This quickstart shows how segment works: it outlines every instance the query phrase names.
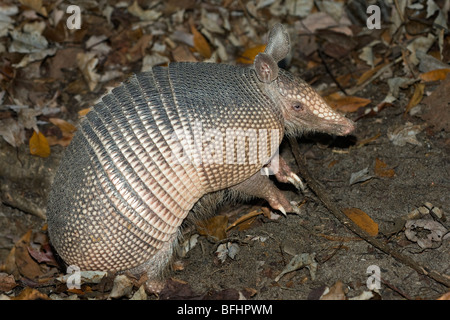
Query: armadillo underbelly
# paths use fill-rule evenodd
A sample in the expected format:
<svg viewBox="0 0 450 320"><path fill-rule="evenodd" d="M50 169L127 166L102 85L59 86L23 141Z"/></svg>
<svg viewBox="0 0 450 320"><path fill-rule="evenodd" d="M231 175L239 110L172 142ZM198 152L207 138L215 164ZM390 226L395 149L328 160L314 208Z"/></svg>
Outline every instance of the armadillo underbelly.
<svg viewBox="0 0 450 320"><path fill-rule="evenodd" d="M156 67L152 71L136 75L104 97L81 122L77 133L66 151L55 177L48 204L47 214L50 238L54 247L67 264L76 265L83 270L128 270L152 260L167 260L181 224L195 203L205 194L240 183L256 173L269 158L282 139L284 127L282 116L267 96L259 89L254 71L249 68L238 68L233 66L201 63L175 63L165 67ZM235 139L237 146L226 150L224 141L229 129L260 132L277 130L279 134L275 138L267 133L266 145L268 152L252 163L230 162L226 154L242 148L246 155L253 144L247 139ZM215 140L204 136L206 131L214 133ZM221 141L218 148L211 148ZM154 261L164 265L165 261Z"/></svg>

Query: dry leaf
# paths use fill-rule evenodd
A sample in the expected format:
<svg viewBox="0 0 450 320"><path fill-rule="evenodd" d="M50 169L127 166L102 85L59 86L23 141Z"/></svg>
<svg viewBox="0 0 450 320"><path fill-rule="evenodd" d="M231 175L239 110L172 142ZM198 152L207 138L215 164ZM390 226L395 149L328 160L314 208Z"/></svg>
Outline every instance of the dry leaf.
<svg viewBox="0 0 450 320"><path fill-rule="evenodd" d="M387 62L384 63L379 65L374 68L370 69L362 74L359 78L356 84L356 86L358 86L364 83L373 76L382 68L389 64L388 60Z"/></svg>
<svg viewBox="0 0 450 320"><path fill-rule="evenodd" d="M15 281L14 276L6 273L0 273L0 292L7 292L11 290L15 287L17 286L17 283Z"/></svg>
<svg viewBox="0 0 450 320"><path fill-rule="evenodd" d="M36 155L45 158L49 156L50 154L50 149L49 144L46 138L41 132L37 133L34 131L32 136L29 141L29 146L30 152L32 155Z"/></svg>
<svg viewBox="0 0 450 320"><path fill-rule="evenodd" d="M16 278L20 277L19 271L18 273L17 267L15 261L15 252L16 250L15 245L10 251L3 264L0 264L0 271L12 275Z"/></svg>
<svg viewBox="0 0 450 320"><path fill-rule="evenodd" d="M409 240L417 243L420 247L424 249L433 247L433 241L440 242L445 239L445 235L448 234L448 230L443 225L436 221L427 219L419 219L415 220L408 220L405 225L405 235Z"/></svg>
<svg viewBox="0 0 450 320"><path fill-rule="evenodd" d="M311 253L302 253L294 256L291 260L285 267L282 271L275 279L276 283L286 274L304 267L308 268L310 272L311 280L315 280L318 264L315 258L315 253L309 254Z"/></svg>
<svg viewBox="0 0 450 320"><path fill-rule="evenodd" d="M419 84L415 84L415 89L413 95L405 109L405 113L409 112L411 109L421 102L421 101L423 97L425 86L425 84L421 83L417 83Z"/></svg>
<svg viewBox="0 0 450 320"><path fill-rule="evenodd" d="M81 109L83 110L78 111L78 114L80 117L84 117L85 116L91 111L92 107L88 107L90 108Z"/></svg>
<svg viewBox="0 0 450 320"><path fill-rule="evenodd" d="M14 147L19 147L23 142L25 138L25 131L23 127L16 120L11 118L5 119L0 119L0 136L8 143Z"/></svg>
<svg viewBox="0 0 450 320"><path fill-rule="evenodd" d="M191 32L193 35L194 49L198 52L204 57L202 58L209 59L211 56L211 49L208 43L202 34L197 30L193 24L191 24Z"/></svg>
<svg viewBox="0 0 450 320"><path fill-rule="evenodd" d="M365 106L372 102L371 100L354 96L341 96L338 92L325 97L325 99L330 106L334 109L343 112L355 112L360 108Z"/></svg>
<svg viewBox="0 0 450 320"><path fill-rule="evenodd" d="M326 293L324 293L320 299L321 300L347 300L346 293L347 289L348 290L340 280L338 280L332 287L328 289Z"/></svg>
<svg viewBox="0 0 450 320"><path fill-rule="evenodd" d="M426 122L428 125L433 127L433 131L436 132L443 130L450 132L450 113L447 111L449 110L448 101L450 101L450 75L447 75L446 79L440 83L440 85L435 89L431 95L423 99L423 104L425 104L425 107L421 116Z"/></svg>
<svg viewBox="0 0 450 320"><path fill-rule="evenodd" d="M395 173L394 169L389 169L387 168L387 164L377 158L375 163L375 167L374 171L377 176L382 177L392 177L396 174Z"/></svg>
<svg viewBox="0 0 450 320"><path fill-rule="evenodd" d="M29 253L28 248L30 244L32 234L32 230L29 230L15 245L15 262L19 272L21 275L29 279L34 279L43 274L40 268L38 263L34 260L32 258Z"/></svg>
<svg viewBox="0 0 450 320"><path fill-rule="evenodd" d="M258 215L263 214L263 210L255 210L246 214L238 219L228 227L226 231L228 231L233 228L237 226L238 226L239 230L240 231L248 229L250 226L255 220Z"/></svg>
<svg viewBox="0 0 450 320"><path fill-rule="evenodd" d="M101 76L95 72L95 68L98 62L98 58L96 58L96 54L92 52L85 53L79 52L76 57L78 68L81 70L90 90L93 91L97 85Z"/></svg>
<svg viewBox="0 0 450 320"><path fill-rule="evenodd" d="M239 252L240 250L239 246L235 243L229 242L225 243L223 243L219 245L215 253L215 254L221 263L225 262L228 256L229 257L234 260L236 256Z"/></svg>
<svg viewBox="0 0 450 320"><path fill-rule="evenodd" d="M368 167L365 168L359 171L355 172L352 173L350 179L349 184L351 185L357 183L363 182L373 178L373 176L369 174L369 172Z"/></svg>
<svg viewBox="0 0 450 320"><path fill-rule="evenodd" d="M141 20L146 21L154 21L158 19L162 14L162 12L155 10L144 10L139 6L138 1L134 1L133 4L128 7L128 12L133 15L140 18Z"/></svg>
<svg viewBox="0 0 450 320"><path fill-rule="evenodd" d="M222 215L216 216L204 221L200 221L197 226L198 233L201 235L208 236L212 237L218 240L222 240L222 239L226 238L226 232L228 221L228 217Z"/></svg>
<svg viewBox="0 0 450 320"><path fill-rule="evenodd" d="M424 73L419 76L420 79L426 82L436 81L443 80L445 79L448 73L450 73L450 69L437 69L435 70L434 70L427 72Z"/></svg>
<svg viewBox="0 0 450 320"><path fill-rule="evenodd" d="M344 214L362 229L372 236L376 236L378 233L378 224L373 221L365 212L357 208L345 208L347 209L343 209Z"/></svg>
<svg viewBox="0 0 450 320"><path fill-rule="evenodd" d="M416 135L422 131L422 125L414 125L410 122L406 122L405 124L395 128L390 128L387 133L388 139L394 143L392 144L399 146L403 146L407 143L420 146L423 144L419 141L418 142ZM443 118L445 117L440 117Z"/></svg>
<svg viewBox="0 0 450 320"><path fill-rule="evenodd" d="M36 289L28 287L27 287L17 296L10 299L15 300L50 300L50 299L46 294L42 293Z"/></svg>
<svg viewBox="0 0 450 320"><path fill-rule="evenodd" d="M185 240L181 245L180 248L180 255L181 257L185 257L188 252L193 248L195 247L198 241L199 234L193 234L190 238Z"/></svg>
<svg viewBox="0 0 450 320"><path fill-rule="evenodd" d="M45 17L47 17L47 11L45 7L43 7L42 0L19 0L22 4L29 7L39 13Z"/></svg>
<svg viewBox="0 0 450 320"><path fill-rule="evenodd" d="M48 135L47 140L50 146L52 146L58 144L64 147L68 146L70 143L73 137L76 130L77 130L76 126L73 125L64 120L57 118L50 118L49 121L60 129L62 133L62 138L59 138L55 136L49 136Z"/></svg>
<svg viewBox="0 0 450 320"><path fill-rule="evenodd" d="M133 282L128 276L124 274L121 274L116 276L113 283L113 287L110 293L109 298L115 298L128 297L131 295L133 287Z"/></svg>
<svg viewBox="0 0 450 320"><path fill-rule="evenodd" d="M450 291L446 293L439 297L437 300L445 300L449 301L450 299Z"/></svg>
<svg viewBox="0 0 450 320"><path fill-rule="evenodd" d="M236 62L242 64L251 64L253 63L255 58L259 53L264 52L266 45L259 45L252 47L248 48L237 58Z"/></svg>
<svg viewBox="0 0 450 320"><path fill-rule="evenodd" d="M61 130L63 134L72 134L77 130L76 126L75 126L64 120L59 118L50 118L49 121L53 124L57 126Z"/></svg>
<svg viewBox="0 0 450 320"><path fill-rule="evenodd" d="M183 44L180 44L182 45L178 45L172 52L172 55L175 62L198 62L194 55L193 54L189 49L189 47Z"/></svg>

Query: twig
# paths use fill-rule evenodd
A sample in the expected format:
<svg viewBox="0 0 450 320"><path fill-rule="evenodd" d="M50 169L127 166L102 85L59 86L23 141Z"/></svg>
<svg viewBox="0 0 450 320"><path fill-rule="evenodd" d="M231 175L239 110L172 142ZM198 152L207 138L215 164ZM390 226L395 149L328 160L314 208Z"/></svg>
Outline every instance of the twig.
<svg viewBox="0 0 450 320"><path fill-rule="evenodd" d="M307 169L306 163L300 154L300 150L297 142L294 137L289 139L289 140L294 156L299 167L299 172L301 177L306 180L308 186L316 195L330 212L347 228L373 246L387 254L393 257L400 262L410 267L419 273L425 275L442 284L450 288L450 276L441 274L436 271L432 270L428 267L422 265L409 257L404 255L396 250L391 248L386 244L371 236L359 227L342 212L341 208L334 203L316 180L312 177Z"/></svg>
<svg viewBox="0 0 450 320"><path fill-rule="evenodd" d="M369 79L360 85L348 90L347 91L348 94L351 95L355 94L356 92L360 91L365 88L368 84L372 83L373 81L379 77L389 68L395 64L401 61L404 58L400 57L396 59L396 60L389 63L381 68Z"/></svg>
<svg viewBox="0 0 450 320"><path fill-rule="evenodd" d="M346 88L343 88L339 82L335 77L329 67L325 59L324 54L321 48L320 47L318 51L319 56L322 61L323 65L324 65L327 72L332 79L334 83L338 86L339 90L343 92L346 96L348 95L345 89Z"/></svg>

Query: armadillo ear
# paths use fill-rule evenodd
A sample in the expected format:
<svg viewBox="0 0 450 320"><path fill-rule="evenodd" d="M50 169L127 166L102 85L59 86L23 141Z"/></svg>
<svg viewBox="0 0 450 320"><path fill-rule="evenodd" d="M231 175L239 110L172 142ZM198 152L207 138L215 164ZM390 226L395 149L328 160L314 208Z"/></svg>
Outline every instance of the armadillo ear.
<svg viewBox="0 0 450 320"><path fill-rule="evenodd" d="M286 57L290 51L290 42L289 35L283 25L279 23L274 25L269 34L269 38L268 43L266 47L265 52L266 53L273 57L273 58L277 63Z"/></svg>
<svg viewBox="0 0 450 320"><path fill-rule="evenodd" d="M254 63L254 67L258 77L260 81L265 83L269 83L276 79L278 75L278 66L276 61L271 56L266 53L259 53L256 57Z"/></svg>

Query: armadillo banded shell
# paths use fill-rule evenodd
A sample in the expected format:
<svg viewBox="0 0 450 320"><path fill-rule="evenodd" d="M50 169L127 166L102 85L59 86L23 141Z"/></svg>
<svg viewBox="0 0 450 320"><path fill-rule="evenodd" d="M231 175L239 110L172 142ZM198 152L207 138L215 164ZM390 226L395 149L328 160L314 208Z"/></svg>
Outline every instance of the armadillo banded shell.
<svg viewBox="0 0 450 320"><path fill-rule="evenodd" d="M220 163L202 163L202 153L211 141L203 141L199 148L195 143L196 124L201 123L201 130L213 129L225 137L229 128L260 129L274 129L280 131L276 139L267 138L268 151L281 142L284 125L280 111L261 91L254 70L224 65L197 63L173 63L167 68L157 67L151 71L134 76L102 99L80 124L80 129L67 149L54 181L47 212L50 236L57 251L68 264L75 264L82 269L125 270L137 267L155 256L162 247L173 241L180 225L198 199L207 193L226 188L246 180L261 168L261 162L267 161L272 154L267 154L255 164L226 163L227 150L220 154L224 161ZM179 155L180 145L197 161L182 161ZM243 144L235 146L248 153L251 144L245 139Z"/></svg>

